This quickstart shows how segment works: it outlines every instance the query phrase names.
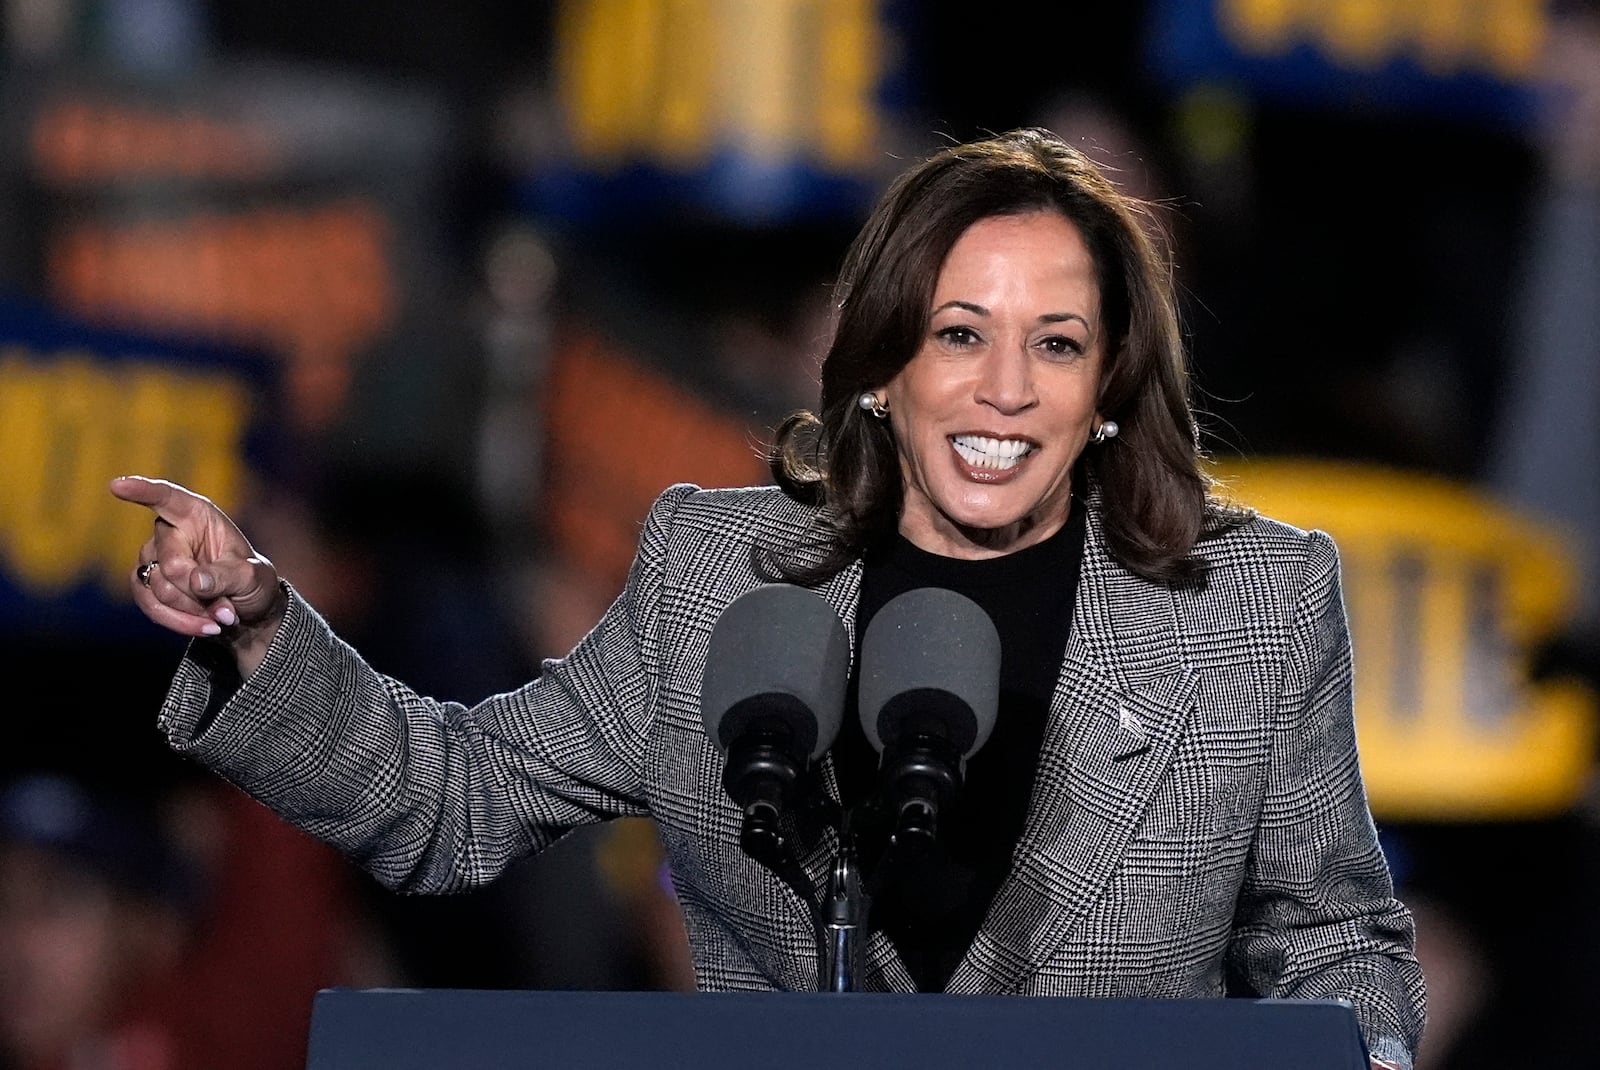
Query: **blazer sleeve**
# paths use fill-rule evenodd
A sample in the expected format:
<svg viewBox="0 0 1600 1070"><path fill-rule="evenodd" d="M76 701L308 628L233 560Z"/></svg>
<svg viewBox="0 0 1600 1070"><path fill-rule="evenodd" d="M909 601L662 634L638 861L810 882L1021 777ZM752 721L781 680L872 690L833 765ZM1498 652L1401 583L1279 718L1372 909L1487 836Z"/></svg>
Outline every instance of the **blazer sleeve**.
<svg viewBox="0 0 1600 1070"><path fill-rule="evenodd" d="M1238 905L1229 954L1231 971L1261 996L1350 1000L1372 1056L1410 1068L1426 1014L1424 983L1415 954L1414 920L1397 898L1379 843L1360 771L1353 715L1351 648L1335 546L1325 533L1308 533L1304 579L1296 600L1282 687L1274 717L1266 793Z"/></svg>
<svg viewBox="0 0 1600 1070"><path fill-rule="evenodd" d="M623 592L568 657L545 662L541 675L521 688L469 706L429 699L370 667L298 594L292 592L288 611L263 665L248 681L228 680L232 657L203 640L191 645L169 689L158 721L171 746L214 770L289 821L339 849L396 891L449 892L480 885L575 826L614 817L645 814L644 758L659 665L656 626L666 548L675 510L694 488L681 484L664 492L651 508Z"/></svg>

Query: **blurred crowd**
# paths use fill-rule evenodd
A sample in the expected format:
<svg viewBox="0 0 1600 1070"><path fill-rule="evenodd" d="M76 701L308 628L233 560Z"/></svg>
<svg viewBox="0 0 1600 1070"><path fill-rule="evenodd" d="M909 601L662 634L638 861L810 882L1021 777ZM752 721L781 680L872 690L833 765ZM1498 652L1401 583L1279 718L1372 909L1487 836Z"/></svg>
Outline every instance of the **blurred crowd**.
<svg viewBox="0 0 1600 1070"><path fill-rule="evenodd" d="M1173 79L1161 29L1201 14L1234 26L1267 12L1373 7L1176 1L1122 5L984 4L980 30L968 4L761 0L366 5L175 0L8 0L0 8L7 163L0 174L0 299L25 310L0 351L0 581L0 634L15 726L0 776L0 1070L285 1070L302 1064L313 993L327 985L692 989L680 922L649 825L631 821L575 835L487 890L438 899L399 898L163 748L154 717L178 649L118 614L128 560L80 590L50 579L35 528L127 524L79 503L123 470L167 474L223 496L254 542L374 664L429 694L468 701L520 684L577 641L619 588L639 518L666 482L763 483L762 442L786 411L813 404L835 262L883 178L942 140L1035 123L1074 139L1160 207L1184 294L1204 439L1236 492L1297 523L1330 527L1346 554L1359 678L1395 681L1362 730L1376 813L1403 896L1416 907L1432 1016L1421 1067L1592 1066L1600 1041L1589 1010L1600 996L1600 804L1593 787L1600 636L1600 5L1413 1L1445 38L1516 15L1541 27L1516 83L1535 104L1511 117L1357 91L1325 96L1250 76ZM669 93L651 166L588 158L624 133L572 111L612 107L628 71L584 67L645 48L622 31L654 25L679 90L719 57L670 47L690 16L753 44L778 26L821 49L822 88L786 73L799 102L750 94L748 123L771 130L764 108L815 109L822 164L762 160L760 139L699 169L682 160ZM96 410L76 364L58 397L49 360L98 346L140 359L169 346L177 401L162 409L129 378ZM1460 661L1459 719L1415 747L1388 731L1429 706L1426 658ZM241 376L252 413L218 462L204 461L221 420L194 368ZM118 447L86 458L23 428L60 410L66 428L132 425ZM855 131L833 94L865 53L880 56L875 124ZM1374 514L1428 544L1379 567ZM1466 577L1451 594L1395 595L1444 560ZM1461 652L1425 629L1461 625Z"/></svg>

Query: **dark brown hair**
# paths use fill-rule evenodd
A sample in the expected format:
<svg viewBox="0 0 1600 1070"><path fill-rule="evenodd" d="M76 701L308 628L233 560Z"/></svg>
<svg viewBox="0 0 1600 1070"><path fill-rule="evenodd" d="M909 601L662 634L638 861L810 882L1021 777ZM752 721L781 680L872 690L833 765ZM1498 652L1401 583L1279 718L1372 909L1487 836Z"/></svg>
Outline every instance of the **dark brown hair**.
<svg viewBox="0 0 1600 1070"><path fill-rule="evenodd" d="M897 524L903 496L901 467L888 425L857 407L860 393L882 387L900 371L922 345L937 277L950 250L966 229L981 219L1039 211L1056 211L1078 226L1097 268L1105 349L1098 411L1121 427L1116 439L1085 449L1073 478L1078 489L1097 488L1108 549L1128 569L1158 582L1191 579L1199 569L1191 550L1210 521L1231 515L1210 501L1192 410L1168 248L1150 205L1125 194L1086 156L1049 131L1027 128L944 149L900 175L889 187L848 250L835 289L836 332L822 367L820 415L793 413L779 428L769 459L774 479L790 496L821 508L832 541L824 562L804 571L810 579L833 573Z"/></svg>

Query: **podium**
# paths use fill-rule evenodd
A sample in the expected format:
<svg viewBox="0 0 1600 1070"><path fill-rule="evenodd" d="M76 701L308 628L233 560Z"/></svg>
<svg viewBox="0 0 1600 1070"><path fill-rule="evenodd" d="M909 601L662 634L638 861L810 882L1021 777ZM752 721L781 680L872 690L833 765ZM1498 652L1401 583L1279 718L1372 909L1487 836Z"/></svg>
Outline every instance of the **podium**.
<svg viewBox="0 0 1600 1070"><path fill-rule="evenodd" d="M1087 1070L1233 1070L1250 1065L1285 1070L1368 1070L1367 1054L1351 1006L1341 1001L1213 999L1160 1000L879 994L512 991L441 989L326 989L314 998L306 1070L617 1070L623 1068L682 1070L759 1067L763 1070L943 1070L947 1068L1083 1068Z"/></svg>

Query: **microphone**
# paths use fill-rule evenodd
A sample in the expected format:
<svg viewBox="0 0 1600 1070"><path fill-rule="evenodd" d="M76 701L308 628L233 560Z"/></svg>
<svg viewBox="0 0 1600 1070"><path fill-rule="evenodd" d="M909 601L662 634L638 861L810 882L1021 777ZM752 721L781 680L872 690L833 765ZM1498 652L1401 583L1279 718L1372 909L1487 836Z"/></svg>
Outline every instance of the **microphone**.
<svg viewBox="0 0 1600 1070"><path fill-rule="evenodd" d="M988 740L997 716L1001 653L999 635L991 619L975 602L951 590L929 587L910 590L892 599L873 617L862 640L858 707L865 735L880 756L879 793L894 823L890 844L909 852L931 846L937 834L939 812L960 791L966 760Z"/></svg>
<svg viewBox="0 0 1600 1070"><path fill-rule="evenodd" d="M731 602L712 630L701 692L701 711L708 735L725 754L723 787L743 811L741 846L749 856L771 865L780 859L785 843L779 824L800 775L832 745L842 721L850 652L849 641L840 617L818 594L792 584L770 583L752 589Z"/></svg>

